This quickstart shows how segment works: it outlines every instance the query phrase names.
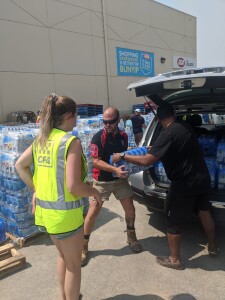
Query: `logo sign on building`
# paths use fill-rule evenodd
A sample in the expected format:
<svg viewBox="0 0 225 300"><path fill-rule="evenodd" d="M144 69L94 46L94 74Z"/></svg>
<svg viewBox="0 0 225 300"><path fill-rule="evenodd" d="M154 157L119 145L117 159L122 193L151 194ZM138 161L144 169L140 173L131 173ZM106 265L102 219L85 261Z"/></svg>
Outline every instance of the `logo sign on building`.
<svg viewBox="0 0 225 300"><path fill-rule="evenodd" d="M124 48L116 48L117 64L117 70L118 76L154 76L154 53L137 50L128 49Z"/></svg>
<svg viewBox="0 0 225 300"><path fill-rule="evenodd" d="M196 61L196 59L195 58L191 58L180 56L173 56L173 68L179 69L188 68L192 68L197 66Z"/></svg>

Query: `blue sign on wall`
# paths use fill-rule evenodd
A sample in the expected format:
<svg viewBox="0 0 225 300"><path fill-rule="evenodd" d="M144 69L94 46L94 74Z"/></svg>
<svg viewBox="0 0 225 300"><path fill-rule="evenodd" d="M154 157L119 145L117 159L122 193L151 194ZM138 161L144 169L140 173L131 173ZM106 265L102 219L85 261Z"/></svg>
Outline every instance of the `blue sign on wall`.
<svg viewBox="0 0 225 300"><path fill-rule="evenodd" d="M154 76L154 53L137 50L122 48L116 48L117 62L117 70L118 76Z"/></svg>

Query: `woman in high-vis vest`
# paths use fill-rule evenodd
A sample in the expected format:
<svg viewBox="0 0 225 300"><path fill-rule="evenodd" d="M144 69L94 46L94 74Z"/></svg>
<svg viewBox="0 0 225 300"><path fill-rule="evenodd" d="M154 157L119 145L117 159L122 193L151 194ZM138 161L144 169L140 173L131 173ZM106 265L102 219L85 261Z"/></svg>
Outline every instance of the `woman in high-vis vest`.
<svg viewBox="0 0 225 300"><path fill-rule="evenodd" d="M86 171L86 161L83 154L80 140L73 136L69 133L75 125L77 114L75 101L65 96L57 96L54 93L45 99L41 107L42 116L42 120L38 137L28 149L21 155L16 164L16 168L20 177L33 192L33 211L35 215L35 223L41 231L45 231L49 233L52 240L58 250L57 267L58 279L63 300L74 300L79 299L80 295L81 268L81 256L83 245L83 202L82 197L93 196L96 200L96 205L101 204L101 196L97 190L85 183ZM33 174L30 167L33 163L34 169Z"/></svg>

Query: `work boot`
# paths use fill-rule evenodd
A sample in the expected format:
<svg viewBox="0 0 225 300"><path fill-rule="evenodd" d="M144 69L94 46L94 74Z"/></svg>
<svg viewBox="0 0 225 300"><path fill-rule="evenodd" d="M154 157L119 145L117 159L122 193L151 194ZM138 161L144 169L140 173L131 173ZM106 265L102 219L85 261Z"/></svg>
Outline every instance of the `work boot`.
<svg viewBox="0 0 225 300"><path fill-rule="evenodd" d="M88 256L88 244L89 240L88 239L84 239L83 245L82 256L81 266L83 267L84 266L87 264Z"/></svg>
<svg viewBox="0 0 225 300"><path fill-rule="evenodd" d="M131 250L136 253L138 253L142 251L142 248L139 242L137 241L135 229L133 230L126 229L127 233L127 242L130 246Z"/></svg>

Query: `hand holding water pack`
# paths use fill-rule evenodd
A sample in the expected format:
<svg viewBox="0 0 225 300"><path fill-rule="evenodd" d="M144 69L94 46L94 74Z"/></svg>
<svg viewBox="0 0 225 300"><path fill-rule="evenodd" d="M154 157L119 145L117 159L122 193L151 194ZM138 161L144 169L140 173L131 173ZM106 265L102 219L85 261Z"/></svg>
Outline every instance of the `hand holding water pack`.
<svg viewBox="0 0 225 300"><path fill-rule="evenodd" d="M145 170L149 168L149 166L141 166L133 164L124 160L120 160L119 162L115 163L113 161L113 155L111 155L110 158L110 164L116 167L117 168L124 165L124 166L123 170L128 172L128 175L138 173ZM146 155L148 151L148 148L146 147L138 147L125 151L124 153L129 155L133 155L137 156L142 155ZM114 177L118 177L114 172L113 175Z"/></svg>

